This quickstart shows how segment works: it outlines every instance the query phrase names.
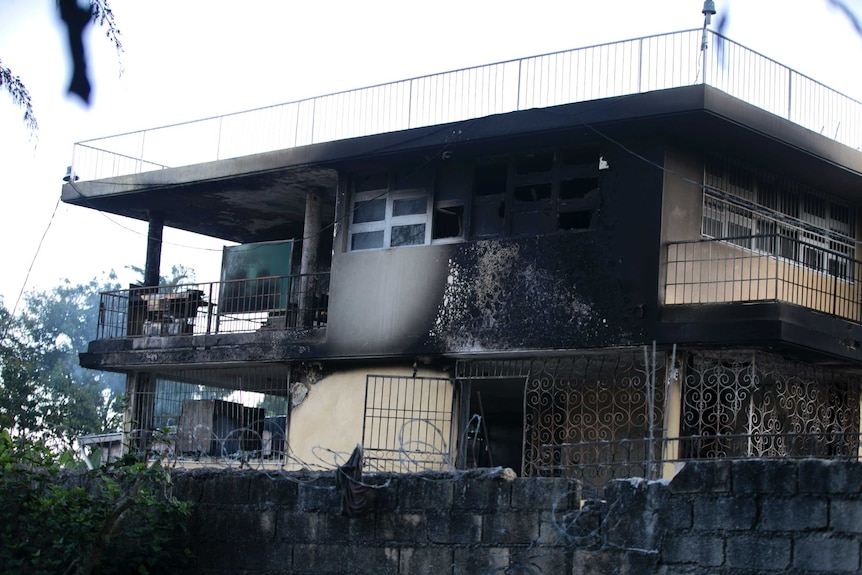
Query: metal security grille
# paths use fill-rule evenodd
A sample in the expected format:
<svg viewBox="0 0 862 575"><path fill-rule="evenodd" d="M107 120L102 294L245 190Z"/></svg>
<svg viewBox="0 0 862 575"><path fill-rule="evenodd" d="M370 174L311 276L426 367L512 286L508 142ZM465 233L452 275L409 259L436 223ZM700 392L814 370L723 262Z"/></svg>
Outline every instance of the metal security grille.
<svg viewBox="0 0 862 575"><path fill-rule="evenodd" d="M158 457L167 465L179 467L217 466L258 467L282 466L289 462L287 435L290 403L289 392L290 369L287 365L263 368L233 368L186 370L139 374L133 394L130 438L131 444L147 450L150 457Z"/></svg>
<svg viewBox="0 0 862 575"><path fill-rule="evenodd" d="M705 161L702 230L703 235L800 264L814 271L826 273L845 281L851 281L855 278L852 260L855 256L855 208L844 202L828 197L816 190L774 173L718 156L709 156Z"/></svg>
<svg viewBox="0 0 862 575"><path fill-rule="evenodd" d="M453 467L452 450L454 430L452 424L454 393L454 385L451 379L402 376L368 375L366 381L366 389L363 426L363 444L366 464L372 469L380 471L410 472L449 469Z"/></svg>
<svg viewBox="0 0 862 575"><path fill-rule="evenodd" d="M777 356L748 351L714 353L702 352L689 354L683 364L682 411L680 457L684 459L743 457L857 457L859 453L860 377L786 360Z"/></svg>
<svg viewBox="0 0 862 575"><path fill-rule="evenodd" d="M593 354L535 362L525 388L524 407L524 475L577 477L586 488L596 489L611 479L618 477L645 476L660 459L664 403L664 376L665 354L639 350L604 354Z"/></svg>

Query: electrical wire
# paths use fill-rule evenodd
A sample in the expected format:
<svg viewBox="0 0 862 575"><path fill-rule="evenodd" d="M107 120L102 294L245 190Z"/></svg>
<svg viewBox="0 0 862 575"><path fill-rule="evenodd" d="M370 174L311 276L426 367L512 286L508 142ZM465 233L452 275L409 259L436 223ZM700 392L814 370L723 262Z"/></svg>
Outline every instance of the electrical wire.
<svg viewBox="0 0 862 575"><path fill-rule="evenodd" d="M61 199L58 197L47 225L40 239L35 252L30 262L24 281L18 294L4 328L2 340L6 338L19 304L22 298L31 274L47 234L50 229L58 210Z"/></svg>

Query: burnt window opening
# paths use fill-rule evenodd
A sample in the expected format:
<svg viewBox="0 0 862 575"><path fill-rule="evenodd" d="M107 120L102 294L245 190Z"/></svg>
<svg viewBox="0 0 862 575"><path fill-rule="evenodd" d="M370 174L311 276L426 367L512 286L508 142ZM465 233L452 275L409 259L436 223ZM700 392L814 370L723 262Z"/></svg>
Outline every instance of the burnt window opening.
<svg viewBox="0 0 862 575"><path fill-rule="evenodd" d="M552 184L549 182L544 183L516 186L514 189L514 197L517 202L533 203L540 202L549 202L552 197Z"/></svg>
<svg viewBox="0 0 862 575"><path fill-rule="evenodd" d="M500 194L505 194L507 190L507 179L508 167L506 161L487 164L480 164L475 167L474 172L473 193L477 196L484 196Z"/></svg>
<svg viewBox="0 0 862 575"><path fill-rule="evenodd" d="M584 210L580 211L566 212L558 214L558 229L563 230L585 230L591 228L595 210Z"/></svg>
<svg viewBox="0 0 862 575"><path fill-rule="evenodd" d="M473 207L471 228L473 236L478 238L489 237L495 237L503 235L505 231L505 204L504 200L497 200L490 202L476 203Z"/></svg>
<svg viewBox="0 0 862 575"><path fill-rule="evenodd" d="M599 188L599 177L590 177L588 178L576 178L561 180L560 185L559 196L562 201L566 200L583 199L591 193L598 192Z"/></svg>
<svg viewBox="0 0 862 575"><path fill-rule="evenodd" d="M511 156L505 161L487 162L474 166L473 200L470 233L473 238L549 234L558 231L593 229L601 198L601 172L610 168L608 163L604 162L598 148L568 148L563 150L535 152Z"/></svg>
<svg viewBox="0 0 862 575"><path fill-rule="evenodd" d="M438 204L435 208L433 216L432 228L432 240L451 239L464 237L464 206L460 204L456 205L442 205Z"/></svg>

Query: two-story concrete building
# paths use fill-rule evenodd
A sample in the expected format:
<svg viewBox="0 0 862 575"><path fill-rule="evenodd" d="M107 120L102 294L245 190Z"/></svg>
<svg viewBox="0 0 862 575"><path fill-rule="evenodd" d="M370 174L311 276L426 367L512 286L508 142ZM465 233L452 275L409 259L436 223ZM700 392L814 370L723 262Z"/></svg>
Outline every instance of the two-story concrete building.
<svg viewBox="0 0 862 575"><path fill-rule="evenodd" d="M712 457L859 456L862 274L858 257L862 185L862 104L710 31L707 51L699 29L461 70L75 145L71 179L62 189L65 202L150 222L146 285L103 295L99 333L81 358L82 366L128 373L131 428L179 462L236 457L255 465L330 465L361 442L371 468L402 470L504 464L525 475L569 475L598 486L611 476L670 474L680 461ZM194 285L157 287L163 225L239 243L225 249L222 277Z"/></svg>

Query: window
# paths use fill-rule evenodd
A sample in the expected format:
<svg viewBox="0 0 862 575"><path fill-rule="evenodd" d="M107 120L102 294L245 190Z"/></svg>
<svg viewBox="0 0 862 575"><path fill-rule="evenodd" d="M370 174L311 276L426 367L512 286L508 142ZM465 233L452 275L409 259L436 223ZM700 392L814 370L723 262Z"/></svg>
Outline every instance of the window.
<svg viewBox="0 0 862 575"><path fill-rule="evenodd" d="M384 189L355 193L351 208L350 231L350 250L353 251L428 244L430 240L430 228L429 224L430 198L424 189L390 192Z"/></svg>
<svg viewBox="0 0 862 575"><path fill-rule="evenodd" d="M559 231L590 229L595 223L595 217L600 201L600 171L609 167L595 148L573 148L525 153L508 158L477 164L474 168L471 232L473 237L479 238L553 233Z"/></svg>
<svg viewBox="0 0 862 575"><path fill-rule="evenodd" d="M702 227L702 234L746 248L798 262L806 267L847 280L852 280L855 254L855 209L849 205L823 195L796 182L719 157L708 157L705 164Z"/></svg>
<svg viewBox="0 0 862 575"><path fill-rule="evenodd" d="M444 201L435 203L432 225L432 240L438 243L442 243L446 240L459 240L464 238L464 207L463 203L456 201Z"/></svg>
<svg viewBox="0 0 862 575"><path fill-rule="evenodd" d="M371 468L377 471L410 472L451 469L454 431L452 424L455 397L453 381L448 379L407 376L367 375L362 442L365 452L365 460Z"/></svg>

